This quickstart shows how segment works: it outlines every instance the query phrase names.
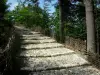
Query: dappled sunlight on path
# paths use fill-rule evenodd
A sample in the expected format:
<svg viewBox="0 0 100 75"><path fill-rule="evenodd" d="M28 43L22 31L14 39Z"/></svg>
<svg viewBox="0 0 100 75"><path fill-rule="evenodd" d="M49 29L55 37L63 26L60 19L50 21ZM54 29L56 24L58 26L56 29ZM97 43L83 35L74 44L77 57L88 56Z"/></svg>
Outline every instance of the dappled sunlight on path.
<svg viewBox="0 0 100 75"><path fill-rule="evenodd" d="M17 55L16 56L16 64L14 64L19 66L16 66L17 70L16 69L16 74L21 75L100 75L100 74L99 70L92 66L89 62L84 59L78 54L75 52L69 49L63 47L65 46L61 44L56 42L54 39L49 37L45 36L42 34L38 32L34 32L24 28L18 27L17 28L18 30L16 31L20 34L21 46L21 47Z"/></svg>

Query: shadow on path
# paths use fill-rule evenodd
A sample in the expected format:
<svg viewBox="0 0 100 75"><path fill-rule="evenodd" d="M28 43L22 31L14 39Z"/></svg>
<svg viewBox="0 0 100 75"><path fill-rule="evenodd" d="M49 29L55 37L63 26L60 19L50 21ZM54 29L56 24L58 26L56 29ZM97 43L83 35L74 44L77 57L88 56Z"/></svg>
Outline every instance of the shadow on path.
<svg viewBox="0 0 100 75"><path fill-rule="evenodd" d="M27 40L26 37L29 39L29 40L31 39L32 41L32 38L36 37L37 42L39 42L37 38L40 38L41 35L36 35L39 33L33 33L30 31L26 29L22 29L18 28L17 30L16 28L16 36L15 40L16 39L13 46L12 54L13 58L12 56L13 68L13 74L9 74L12 75L100 75L100 72L89 63L85 60L77 55L75 52L71 52L71 50L66 49L66 51L62 52L62 51L64 47L61 46L57 47L57 49L60 48L59 51L59 53L56 49L55 51L56 47L55 46L51 47L50 47L39 49L38 46L36 50L36 48L33 48L34 42L32 43L31 44L33 44L31 49L27 49L23 48L22 50L21 46L24 45L21 43L25 40ZM20 56L20 55L23 51L27 51L26 52L25 56ZM45 53L43 57L42 55L47 51L51 53L46 54ZM22 36L23 34L27 36L25 36L24 35L25 39L21 39L23 38ZM33 52L32 55L31 55L30 50L34 51ZM36 53L34 52L37 50L37 56L35 56ZM35 35L33 36L27 37L28 35ZM30 56L26 56L26 54L29 54ZM51 44L52 46L52 43L48 43ZM50 39L49 37L48 41ZM46 44L48 44L47 41ZM58 54L56 53L57 51L58 53ZM44 40L46 39L41 39ZM30 43L28 44L30 45ZM40 45L39 46L40 48Z"/></svg>

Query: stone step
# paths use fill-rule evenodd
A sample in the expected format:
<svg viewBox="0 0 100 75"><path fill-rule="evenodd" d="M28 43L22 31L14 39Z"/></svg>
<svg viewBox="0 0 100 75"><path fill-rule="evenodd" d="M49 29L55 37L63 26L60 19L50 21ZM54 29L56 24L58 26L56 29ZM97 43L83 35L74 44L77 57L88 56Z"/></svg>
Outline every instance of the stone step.
<svg viewBox="0 0 100 75"><path fill-rule="evenodd" d="M42 34L39 32L29 31L34 34Z"/></svg>
<svg viewBox="0 0 100 75"><path fill-rule="evenodd" d="M66 55L75 53L75 52L69 49L63 48L54 48L50 49L46 49L34 50L26 50L21 52L19 56L26 57L51 57L54 56L52 57L57 56Z"/></svg>
<svg viewBox="0 0 100 75"><path fill-rule="evenodd" d="M66 67L55 67L43 70L40 70L28 71L23 70L25 71L21 71L21 74L24 75L100 75L100 71L98 70L92 66L86 65L82 65L80 66ZM29 68L28 66L27 68Z"/></svg>
<svg viewBox="0 0 100 75"><path fill-rule="evenodd" d="M68 67L77 66L89 64L90 63L86 61L86 60L75 54L69 54L71 55L67 54L69 55L63 56L52 57L48 57L40 58L42 57L36 58L31 58L29 57L25 58L21 58L17 57L18 62L20 63L20 67L22 67L19 69L24 70L32 70L30 71L37 70L44 70L49 68L58 67Z"/></svg>
<svg viewBox="0 0 100 75"><path fill-rule="evenodd" d="M19 49L20 50L20 54L17 55L15 59L16 59L15 62L16 67L18 71L20 70L19 74L15 74L18 75L100 75L100 71L95 68L96 67L91 66L91 64L80 56L80 55L73 51L68 49L64 48L64 45L60 44L55 42L55 40L52 40L50 37L44 36L41 34L40 33L31 31L24 28L21 28L19 27L18 31L21 36L22 43L21 50ZM42 44L39 44L40 42ZM38 44L36 44L37 42Z"/></svg>
<svg viewBox="0 0 100 75"><path fill-rule="evenodd" d="M33 37L37 36L35 37L44 36L41 34L32 34L34 35L30 34L26 35L27 34L19 35L22 37Z"/></svg>
<svg viewBox="0 0 100 75"><path fill-rule="evenodd" d="M44 36L38 36L40 37L36 36L32 37L31 35L31 37L25 36L26 37L22 37L21 39L26 40L41 40L48 39L52 39L50 37Z"/></svg>
<svg viewBox="0 0 100 75"><path fill-rule="evenodd" d="M45 39L43 40L24 40L23 39L22 44L33 44L46 43L52 43L57 42L53 39Z"/></svg>
<svg viewBox="0 0 100 75"><path fill-rule="evenodd" d="M64 45L57 43L44 43L40 44L32 44L22 45L21 48L26 49L39 49L44 48L42 49L47 48L52 48L57 47L55 48L60 47L64 47Z"/></svg>
<svg viewBox="0 0 100 75"><path fill-rule="evenodd" d="M35 33L28 31L23 31L25 32L21 32L21 36L25 36L30 35L28 36L35 35L43 35L39 33Z"/></svg>

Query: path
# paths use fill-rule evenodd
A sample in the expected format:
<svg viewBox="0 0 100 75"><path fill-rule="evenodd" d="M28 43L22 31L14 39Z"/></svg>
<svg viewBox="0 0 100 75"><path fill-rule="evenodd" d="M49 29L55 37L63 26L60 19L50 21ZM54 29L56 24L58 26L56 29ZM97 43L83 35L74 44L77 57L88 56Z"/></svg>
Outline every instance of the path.
<svg viewBox="0 0 100 75"><path fill-rule="evenodd" d="M21 36L20 35L21 43L21 48L19 52L19 54L17 54L16 58L17 62L16 67L20 67L19 68L20 71L18 75L100 75L100 72L87 61L80 56L80 55L69 49L65 48L64 47L62 44L58 43L53 39L49 37L43 35L37 32L30 31L26 29L22 28L21 29L20 27L18 32L19 32Z"/></svg>

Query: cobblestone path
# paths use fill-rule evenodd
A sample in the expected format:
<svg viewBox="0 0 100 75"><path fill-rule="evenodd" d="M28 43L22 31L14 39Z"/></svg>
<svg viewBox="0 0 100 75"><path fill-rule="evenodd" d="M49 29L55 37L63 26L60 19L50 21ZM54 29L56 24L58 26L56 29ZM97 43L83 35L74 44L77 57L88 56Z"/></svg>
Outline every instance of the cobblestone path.
<svg viewBox="0 0 100 75"><path fill-rule="evenodd" d="M72 50L65 48L64 45L61 44L56 42L55 40L49 37L43 35L37 32L30 31L26 29L22 28L21 29L20 27L18 32L20 33L21 47L19 52L16 57L16 61L17 61L16 67L20 68L18 70L20 71L18 75L100 75L100 71L94 67L87 61L84 59L78 54Z"/></svg>

